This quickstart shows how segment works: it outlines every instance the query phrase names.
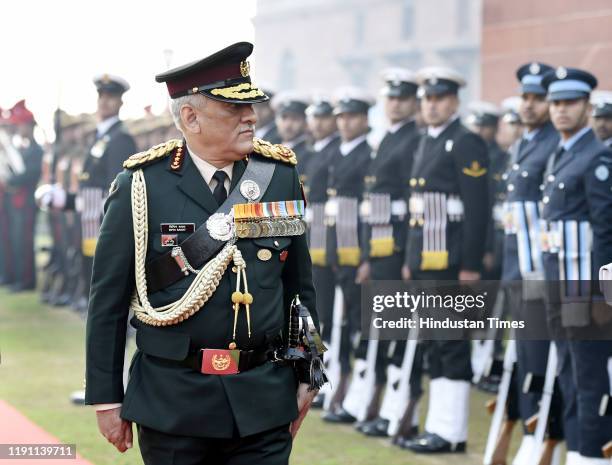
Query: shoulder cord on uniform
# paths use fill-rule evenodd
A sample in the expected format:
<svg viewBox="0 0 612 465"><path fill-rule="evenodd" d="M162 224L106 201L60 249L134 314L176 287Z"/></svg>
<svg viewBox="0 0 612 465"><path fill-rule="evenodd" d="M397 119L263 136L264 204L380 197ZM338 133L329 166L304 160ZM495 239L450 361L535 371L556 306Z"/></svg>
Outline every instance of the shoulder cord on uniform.
<svg viewBox="0 0 612 465"><path fill-rule="evenodd" d="M138 319L144 323L156 326L172 325L185 320L197 312L208 300L215 291L229 263L233 259L238 270L242 271L246 265L240 252L232 239L225 245L218 255L205 264L181 299L161 307L153 308L148 299L145 266L148 238L148 211L145 179L142 170L136 170L133 175L131 190L131 197L134 239L135 247L135 267L136 289L131 299L131 308Z"/></svg>

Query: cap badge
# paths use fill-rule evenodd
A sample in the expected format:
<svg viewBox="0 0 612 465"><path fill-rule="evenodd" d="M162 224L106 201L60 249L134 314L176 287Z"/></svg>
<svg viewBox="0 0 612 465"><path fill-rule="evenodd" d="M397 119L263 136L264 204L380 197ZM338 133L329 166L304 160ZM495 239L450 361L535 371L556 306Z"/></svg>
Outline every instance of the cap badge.
<svg viewBox="0 0 612 465"><path fill-rule="evenodd" d="M242 61L241 60L240 67L241 76L244 77L248 77L250 73L250 65L248 61L246 60Z"/></svg>
<svg viewBox="0 0 612 465"><path fill-rule="evenodd" d="M559 67L556 72L556 77L559 79L565 79L567 76L567 71L565 68L561 67Z"/></svg>
<svg viewBox="0 0 612 465"><path fill-rule="evenodd" d="M435 76L429 79L429 84L434 86L438 84L438 78Z"/></svg>
<svg viewBox="0 0 612 465"><path fill-rule="evenodd" d="M535 75L539 74L540 70L540 65L537 63L535 62L531 64L529 68L529 72L534 75Z"/></svg>

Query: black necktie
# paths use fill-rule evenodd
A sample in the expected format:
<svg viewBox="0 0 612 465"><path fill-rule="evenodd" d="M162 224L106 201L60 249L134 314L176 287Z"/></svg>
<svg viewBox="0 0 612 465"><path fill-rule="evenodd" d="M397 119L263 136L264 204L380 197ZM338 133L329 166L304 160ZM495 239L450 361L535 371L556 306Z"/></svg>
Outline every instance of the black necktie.
<svg viewBox="0 0 612 465"><path fill-rule="evenodd" d="M555 153L555 159L554 157L553 167L556 167L559 163L562 157L565 152L565 150L563 146L560 146Z"/></svg>
<svg viewBox="0 0 612 465"><path fill-rule="evenodd" d="M224 183L228 176L226 172L219 170L217 170L214 174L212 179L216 180L217 184L213 191L213 195L217 202L220 207L227 198L227 192Z"/></svg>
<svg viewBox="0 0 612 465"><path fill-rule="evenodd" d="M522 137L520 142L519 144L518 155L521 155L529 141L527 138L523 137Z"/></svg>

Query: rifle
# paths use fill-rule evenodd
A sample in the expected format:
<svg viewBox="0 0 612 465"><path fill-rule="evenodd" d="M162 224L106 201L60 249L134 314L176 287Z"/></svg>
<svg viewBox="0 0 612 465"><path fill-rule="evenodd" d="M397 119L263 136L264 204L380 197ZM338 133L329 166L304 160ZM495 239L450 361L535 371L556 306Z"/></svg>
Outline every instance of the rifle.
<svg viewBox="0 0 612 465"><path fill-rule="evenodd" d="M516 349L516 340L509 339L504 356L503 367L503 372L494 408L493 416L489 432L483 459L483 465L496 465L506 463L506 457L514 425L514 421L508 421L504 423L504 415L511 385L512 375L517 358Z"/></svg>

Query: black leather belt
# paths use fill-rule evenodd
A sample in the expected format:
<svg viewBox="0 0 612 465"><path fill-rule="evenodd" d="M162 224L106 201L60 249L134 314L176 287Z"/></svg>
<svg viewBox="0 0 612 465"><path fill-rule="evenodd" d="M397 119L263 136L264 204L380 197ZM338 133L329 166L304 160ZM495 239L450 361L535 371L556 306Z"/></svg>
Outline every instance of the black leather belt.
<svg viewBox="0 0 612 465"><path fill-rule="evenodd" d="M268 361L274 360L274 352L272 348L258 349L248 351L240 350L233 351L239 353L239 358L237 366L238 372L244 372L264 364ZM203 371L203 359L206 351L210 351L222 358L225 353L229 353L230 351L215 349L199 349L197 352L189 354L186 359L178 363L201 373L216 374L221 375L234 373L225 373L221 370L211 373Z"/></svg>
<svg viewBox="0 0 612 465"><path fill-rule="evenodd" d="M181 269L172 253L173 252L169 252L152 260L145 265L145 269L147 281L147 292L150 294L163 289L185 277L187 275ZM204 224L179 245L181 250L191 266L199 268L211 257L219 251L225 245L225 241L218 241L211 238Z"/></svg>

